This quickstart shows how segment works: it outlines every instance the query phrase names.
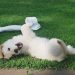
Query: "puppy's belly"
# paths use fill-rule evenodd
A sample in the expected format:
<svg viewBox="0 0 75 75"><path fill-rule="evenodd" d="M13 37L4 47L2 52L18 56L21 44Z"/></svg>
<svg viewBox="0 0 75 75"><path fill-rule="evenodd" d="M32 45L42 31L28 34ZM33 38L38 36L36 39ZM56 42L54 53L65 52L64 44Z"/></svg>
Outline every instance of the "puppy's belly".
<svg viewBox="0 0 75 75"><path fill-rule="evenodd" d="M39 39L35 39L30 43L29 47L29 51L30 55L37 58L51 60L55 60L62 59L64 56L63 52L60 47L56 42L52 44L53 43L49 43L49 40L43 39L41 39L37 38Z"/></svg>
<svg viewBox="0 0 75 75"><path fill-rule="evenodd" d="M34 57L42 59L49 59L50 57L49 49L48 40L44 39L46 40L42 39L44 40L38 38L36 39L35 39L30 43L29 48L29 54Z"/></svg>

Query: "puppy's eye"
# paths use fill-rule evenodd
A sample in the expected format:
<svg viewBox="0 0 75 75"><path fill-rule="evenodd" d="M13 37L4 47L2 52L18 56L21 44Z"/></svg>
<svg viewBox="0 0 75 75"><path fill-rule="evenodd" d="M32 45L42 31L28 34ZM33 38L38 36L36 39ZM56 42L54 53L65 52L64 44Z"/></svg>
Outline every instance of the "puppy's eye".
<svg viewBox="0 0 75 75"><path fill-rule="evenodd" d="M8 48L8 51L10 51L10 48Z"/></svg>

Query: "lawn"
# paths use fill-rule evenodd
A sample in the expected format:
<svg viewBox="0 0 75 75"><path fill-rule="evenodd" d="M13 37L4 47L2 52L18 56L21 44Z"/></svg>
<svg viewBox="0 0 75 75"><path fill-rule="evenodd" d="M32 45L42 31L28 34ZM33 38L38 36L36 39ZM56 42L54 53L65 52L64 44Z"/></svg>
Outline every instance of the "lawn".
<svg viewBox="0 0 75 75"><path fill-rule="evenodd" d="M35 31L37 35L45 37L52 38L54 37L62 39L66 44L70 44L75 47L75 0L0 0L0 26L5 26L13 24L22 24L24 23L24 19L28 16L35 16L39 19L38 20L42 27L40 30L36 31ZM63 61L59 63L60 62L52 62L45 60L36 59L29 56L28 56L20 55L22 56L17 56L12 58L6 62L2 62L4 61L0 60L0 68L27 68L32 69L30 68L37 69L53 69L57 70L64 69L75 70L75 56L69 56ZM14 31L12 32L6 32L0 33L0 44L4 42L6 40L10 38L15 35L21 34L21 32L19 31Z"/></svg>

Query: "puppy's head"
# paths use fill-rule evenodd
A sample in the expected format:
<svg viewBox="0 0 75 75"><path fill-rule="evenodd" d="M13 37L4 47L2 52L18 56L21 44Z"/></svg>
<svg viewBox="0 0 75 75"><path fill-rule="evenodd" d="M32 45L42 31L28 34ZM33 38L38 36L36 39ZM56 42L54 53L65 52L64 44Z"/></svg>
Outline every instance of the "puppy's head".
<svg viewBox="0 0 75 75"><path fill-rule="evenodd" d="M23 46L24 45L20 42L15 43L12 39L11 39L7 41L3 44L2 51L2 52L4 56L4 58L9 59L11 57L13 56L11 55L18 55L20 53L21 49Z"/></svg>

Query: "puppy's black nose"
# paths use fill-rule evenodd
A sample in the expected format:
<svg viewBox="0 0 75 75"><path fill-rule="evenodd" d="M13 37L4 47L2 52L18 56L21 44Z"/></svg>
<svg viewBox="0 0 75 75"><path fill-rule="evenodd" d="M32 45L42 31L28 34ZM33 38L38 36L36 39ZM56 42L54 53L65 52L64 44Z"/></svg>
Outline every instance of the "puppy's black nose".
<svg viewBox="0 0 75 75"><path fill-rule="evenodd" d="M24 45L20 42L15 45L19 48L17 49L21 49L23 46Z"/></svg>
<svg viewBox="0 0 75 75"><path fill-rule="evenodd" d="M13 51L16 53L18 53L18 50L16 49Z"/></svg>

